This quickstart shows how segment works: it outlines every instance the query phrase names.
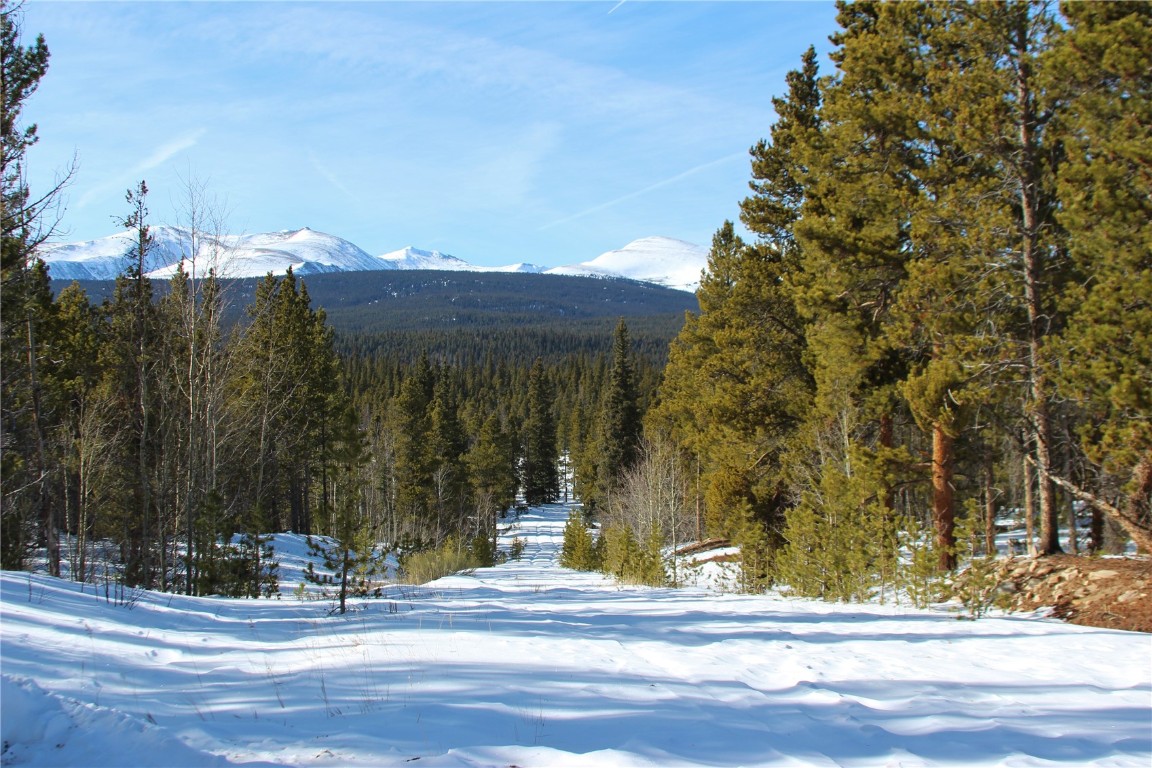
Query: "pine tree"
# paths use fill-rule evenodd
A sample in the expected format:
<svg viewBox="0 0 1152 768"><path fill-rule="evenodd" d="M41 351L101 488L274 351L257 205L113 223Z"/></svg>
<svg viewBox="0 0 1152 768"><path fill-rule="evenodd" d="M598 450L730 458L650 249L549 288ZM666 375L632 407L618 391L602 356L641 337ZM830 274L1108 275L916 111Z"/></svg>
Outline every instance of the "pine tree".
<svg viewBox="0 0 1152 768"><path fill-rule="evenodd" d="M153 301L153 286L148 274L155 245L148 218L146 182L142 181L125 194L130 212L119 222L132 233L133 243L125 256L127 263L124 273L117 278L112 301L108 309L110 316L110 344L107 351L108 374L125 418L126 439L120 443L126 453L122 458L127 505L123 510L121 536L126 584L152 586L156 572L154 558L158 551L156 535L159 512L154 495L159 468L158 371L161 338L157 308Z"/></svg>
<svg viewBox="0 0 1152 768"><path fill-rule="evenodd" d="M810 46L803 56L801 69L788 72L786 79L788 90L786 97L773 97L772 102L778 118L770 130L770 140L762 140L751 148L753 181L749 184L754 194L741 201L741 221L786 259L796 259L796 244L793 229L804 201L808 170L802 161L804 148L820 129L820 111L821 98L815 49Z"/></svg>
<svg viewBox="0 0 1152 768"><path fill-rule="evenodd" d="M557 472L558 456L555 421L552 411L554 399L554 393L541 359L537 358L532 367L528 385L528 412L523 431L522 483L526 502L531 505L546 503L556 500L559 492L559 481Z"/></svg>
<svg viewBox="0 0 1152 768"><path fill-rule="evenodd" d="M429 413L435 386L433 374L425 354L421 356L417 364L409 371L391 405L392 423L395 434L396 494L397 513L401 518L427 530L433 503L430 492L432 485L430 455L427 449L430 428ZM444 533L433 527L433 538L440 539Z"/></svg>
<svg viewBox="0 0 1152 768"><path fill-rule="evenodd" d="M515 457L511 436L505 432L496 413L490 413L483 423L471 446L464 457L476 521L476 534L486 536L495 542L497 533L496 516L503 513L514 504L517 485Z"/></svg>
<svg viewBox="0 0 1152 768"><path fill-rule="evenodd" d="M99 387L100 380L99 351L102 320L83 290L74 283L61 291L56 302L56 321L60 330L56 335L52 357L59 362L56 376L61 414L58 439L63 469L63 495L65 524L72 535L73 546L69 555L72 578L84 582L88 573L88 550L96 533L100 511L113 496L107 480L116 451L111 448L114 432L108 399Z"/></svg>
<svg viewBox="0 0 1152 768"><path fill-rule="evenodd" d="M1147 152L1152 140L1152 8L1140 1L1096 4L1068 3L1062 7L1069 26L1052 53L1053 79L1069 87L1067 156L1059 175L1060 223L1068 230L1070 255L1091 279L1073 291L1068 302L1075 307L1059 349L1067 359L1059 383L1064 394L1088 405L1092 418L1081 442L1106 484L1111 477L1126 491L1126 501L1118 506L1062 477L1063 486L1119 522L1145 552L1152 551L1152 306L1152 185L1147 169Z"/></svg>
<svg viewBox="0 0 1152 768"><path fill-rule="evenodd" d="M807 485L798 504L786 512L785 545L779 550L773 571L796 594L828 600L863 601L872 597L874 588L896 581L894 565L897 557L896 520L888 513L876 491L882 481L867 461L858 460L848 462L830 461L820 474L819 483ZM859 499L870 499L871 503L861 503Z"/></svg>
<svg viewBox="0 0 1152 768"><path fill-rule="evenodd" d="M635 561L639 554L640 546L631 527L620 521L601 527L599 544L601 553L601 570L621 581L632 581Z"/></svg>
<svg viewBox="0 0 1152 768"><path fill-rule="evenodd" d="M3 481L3 499L0 505L0 564L5 568L23 568L28 549L40 540L47 546L50 570L59 574L58 529L61 523L51 497L48 440L49 423L42 399L40 325L48 308L43 301L47 286L47 270L37 266L36 248L49 237L53 225L45 218L64 183L37 199L26 184L26 150L37 142L36 125L20 126L24 103L35 91L48 68L49 52L42 35L30 46L21 45L20 5L0 0L0 62L3 70L0 117L0 296L0 431L0 475Z"/></svg>
<svg viewBox="0 0 1152 768"><path fill-rule="evenodd" d="M601 400L596 445L596 478L592 498L583 498L585 505L593 509L602 504L607 504L623 476L634 464L637 458L641 428L641 417L637 401L634 368L626 322L622 319L618 322L613 339L612 362Z"/></svg>
<svg viewBox="0 0 1152 768"><path fill-rule="evenodd" d="M329 466L337 419L345 405L332 331L322 310L312 310L307 291L289 270L282 279L269 275L258 285L249 313L252 320L241 335L234 334L229 353L234 360L228 414L245 452L235 458L252 472L233 492L244 500L243 506L267 516L274 529L310 533L317 522L323 526L331 515ZM313 519L313 506L319 502L318 521Z"/></svg>
<svg viewBox="0 0 1152 768"><path fill-rule="evenodd" d="M782 511L783 499L779 457L810 402L810 379L802 363L803 336L791 300L781 279L783 262L770 245L747 247L729 222L715 234L707 268L697 294L702 311L699 317L690 316L672 346L658 404L648 419L652 430L668 432L679 445L697 455L702 465L708 534L731 537L744 528L744 510L768 527Z"/></svg>
<svg viewBox="0 0 1152 768"><path fill-rule="evenodd" d="M364 436L360 432L354 412L348 408L343 414L335 431L335 446L332 452L337 468L333 483L334 502L330 545L309 537L309 549L312 554L321 558L326 569L335 572L333 577L317 577L310 563L306 576L315 583L333 584L337 587L338 613L345 614L348 595L366 595L372 591L372 580L378 573L378 562L375 537L366 522L363 491L364 485L363 469L368 460Z"/></svg>
<svg viewBox="0 0 1152 768"><path fill-rule="evenodd" d="M954 61L956 15L948 5L879 5L854 9L858 15L844 14L854 24L841 36L844 100L869 117L854 119L858 131L878 138L872 154L883 163L884 186L902 191L890 217L899 223L903 275L891 285L881 320L869 333L884 366L872 369L885 378L879 383L872 373L865 386L884 385L877 390L888 408L894 399L893 384L931 440L930 472L933 517L940 571L955 569L954 524L957 509L953 479L956 463L956 441L963 425L964 409L989 382L972 383L963 371L963 363L972 362L983 321L993 328L999 314L977 309L986 294L978 290L986 252L976 245L971 216L972 205L989 193L989 168L962 150L952 132L962 89L956 87L964 75L963 61ZM882 412L875 456L882 462L910 465L884 435L892 417ZM893 515L890 495L883 514Z"/></svg>
<svg viewBox="0 0 1152 768"><path fill-rule="evenodd" d="M560 563L564 567L576 570L591 571L600 569L597 547L591 530L587 526L580 514L574 513L569 516L564 531Z"/></svg>
<svg viewBox="0 0 1152 768"><path fill-rule="evenodd" d="M464 433L459 420L448 374L441 370L434 387L433 397L428 409L429 432L426 447L428 451L438 530L459 530L462 526L467 489L467 477L463 457L466 446Z"/></svg>
<svg viewBox="0 0 1152 768"><path fill-rule="evenodd" d="M959 108L950 123L958 150L993 171L989 193L972 212L971 233L986 237L985 252L1001 254L994 264L1001 292L997 300L1016 317L1003 324L1001 357L1014 369L1024 371L1024 420L1030 459L1039 472L1038 490L1041 530L1038 552L1043 555L1060 551L1056 498L1051 476L1057 449L1052 371L1055 362L1048 348L1065 321L1059 300L1069 280L1074 279L1062 231L1056 224L1055 178L1063 154L1058 115L1061 108L1060 89L1045 76L1043 61L1057 34L1057 22L1048 10L1031 2L959 6L950 45L956 48L954 59L965 62L956 97Z"/></svg>
<svg viewBox="0 0 1152 768"><path fill-rule="evenodd" d="M918 57L909 57L891 6L878 3L840 4L838 18L842 31L833 36L836 75L823 84L818 131L808 131L798 151L807 170L801 214L793 227L801 259L793 279L795 306L805 322L806 355L815 386L813 405L794 459L801 470L794 475L801 486L792 492L815 494L825 483L823 473L857 472L856 462L891 453L894 421L898 418L897 384L906 371L909 360L889 336L893 307L906 278L909 253L909 203L915 196L916 142L909 134L916 120L904 110L909 90L922 74ZM868 503L868 495L855 500L840 495L824 498L840 507L823 510L828 519L839 519ZM891 498L888 489L870 489L885 498Z"/></svg>

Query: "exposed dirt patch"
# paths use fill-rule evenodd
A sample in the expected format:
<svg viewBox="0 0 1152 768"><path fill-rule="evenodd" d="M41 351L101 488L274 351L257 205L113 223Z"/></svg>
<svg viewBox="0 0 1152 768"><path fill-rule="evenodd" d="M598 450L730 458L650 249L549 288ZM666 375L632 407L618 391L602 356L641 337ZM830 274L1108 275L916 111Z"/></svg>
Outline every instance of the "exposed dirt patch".
<svg viewBox="0 0 1152 768"><path fill-rule="evenodd" d="M1040 558L1010 558L999 565L994 574L999 586L1000 603L1009 610L1034 610L1045 607L1052 607L1056 616L1075 624L1142 632L1152 632L1152 557L1123 557L1094 558L1059 555Z"/></svg>

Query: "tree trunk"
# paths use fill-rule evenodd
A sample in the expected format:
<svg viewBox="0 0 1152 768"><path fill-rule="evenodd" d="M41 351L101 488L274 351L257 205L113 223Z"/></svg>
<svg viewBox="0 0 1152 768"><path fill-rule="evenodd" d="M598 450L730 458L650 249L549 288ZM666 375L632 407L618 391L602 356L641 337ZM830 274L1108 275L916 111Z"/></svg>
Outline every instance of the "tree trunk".
<svg viewBox="0 0 1152 768"><path fill-rule="evenodd" d="M60 577L59 524L55 505L51 503L47 489L47 482L49 473L47 463L47 452L41 400L41 389L37 367L37 351L35 332L35 323L30 308L26 320L27 367L29 378L29 389L31 394L33 423L36 441L37 468L36 495L40 521L43 528L49 574L56 577Z"/></svg>
<svg viewBox="0 0 1152 768"><path fill-rule="evenodd" d="M1037 481L1040 523L1040 536L1037 545L1037 555L1044 556L1062 552L1058 532L1059 517L1054 484L1051 480L1051 442L1052 436L1044 377L1039 371L1034 370L1032 374L1033 382L1033 421L1035 458L1038 472Z"/></svg>
<svg viewBox="0 0 1152 768"><path fill-rule="evenodd" d="M1097 554L1103 551L1105 534L1105 515L1100 509L1094 506L1090 506L1091 512L1091 521L1089 542L1088 546L1089 554Z"/></svg>
<svg viewBox="0 0 1152 768"><path fill-rule="evenodd" d="M1044 312L1040 233L1040 198L1038 126L1029 55L1028 29L1024 24L1018 24L1015 30L1016 53L1019 57L1016 73L1016 96L1019 113L1018 136L1019 142L1018 177L1021 224L1021 259L1028 324L1028 375L1033 447L1037 464L1041 530L1038 554L1047 555L1061 552L1058 534L1058 512L1056 508L1054 487L1050 479L1053 436L1050 413L1047 377L1043 369L1042 348L1050 320Z"/></svg>
<svg viewBox="0 0 1152 768"><path fill-rule="evenodd" d="M1080 551L1078 532L1078 523L1076 507L1076 501L1073 497L1067 496L1067 514L1069 535L1068 537L1070 554L1079 555ZM1064 465L1064 475L1068 477L1072 477L1072 463L1070 455L1066 451ZM1064 433L1067 440L1071 443L1071 436L1066 429Z"/></svg>
<svg viewBox="0 0 1152 768"><path fill-rule="evenodd" d="M939 422L933 425L932 440L932 469L933 515L935 531L935 543L938 555L937 570L942 573L949 572L955 569L956 563L954 528L954 496L952 484L954 453L954 439Z"/></svg>
<svg viewBox="0 0 1152 768"><path fill-rule="evenodd" d="M995 539L995 526L996 496L994 486L994 467L992 454L990 450L985 452L984 465L984 502L985 556L992 557L997 554Z"/></svg>
<svg viewBox="0 0 1152 768"><path fill-rule="evenodd" d="M895 446L894 433L894 419L891 413L885 413L880 417L878 443L882 449L891 449ZM891 485L886 484L883 490L882 504L890 517L895 509L895 499L894 490Z"/></svg>
<svg viewBox="0 0 1152 768"><path fill-rule="evenodd" d="M1025 515L1027 544L1026 549L1028 555L1032 557L1036 555L1034 526L1035 514L1035 508L1033 474L1031 461L1032 457L1026 454L1023 468L1024 494L1024 511Z"/></svg>
<svg viewBox="0 0 1152 768"><path fill-rule="evenodd" d="M1137 545L1139 550L1145 554L1152 554L1152 525L1150 505L1152 505L1152 451L1146 453L1133 471L1134 487L1127 500L1124 520L1129 522L1124 527Z"/></svg>
<svg viewBox="0 0 1152 768"><path fill-rule="evenodd" d="M1132 480L1133 489L1129 494L1122 509L1078 487L1066 479L1050 475L1051 481L1066 490L1074 496L1098 509L1121 527L1132 539L1142 553L1152 553L1152 522L1149 518L1149 507L1152 502L1152 451L1148 451L1133 469Z"/></svg>

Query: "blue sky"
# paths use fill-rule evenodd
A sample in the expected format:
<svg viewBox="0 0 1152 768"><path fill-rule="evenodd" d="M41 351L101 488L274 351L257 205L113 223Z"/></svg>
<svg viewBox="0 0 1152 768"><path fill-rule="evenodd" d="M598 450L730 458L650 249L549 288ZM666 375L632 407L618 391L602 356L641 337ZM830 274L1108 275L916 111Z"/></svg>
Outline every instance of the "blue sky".
<svg viewBox="0 0 1152 768"><path fill-rule="evenodd" d="M44 189L74 154L79 168L66 194L62 241L84 240L111 234L126 211L124 192L142 178L149 184L152 223L179 223L187 180L204 185L217 198L231 233L250 233L309 227L349 239L373 255L410 245L443 251L477 264L498 265L524 261L550 266L584 261L643 236L663 235L706 245L725 219L735 219L749 179L748 148L766 134L775 116L770 103L810 43L823 53L836 26L833 4L812 2L212 2L79 3L28 0L24 7L24 39L43 32L52 55L49 72L25 108L24 119L38 123L41 140L29 155L32 189Z"/></svg>

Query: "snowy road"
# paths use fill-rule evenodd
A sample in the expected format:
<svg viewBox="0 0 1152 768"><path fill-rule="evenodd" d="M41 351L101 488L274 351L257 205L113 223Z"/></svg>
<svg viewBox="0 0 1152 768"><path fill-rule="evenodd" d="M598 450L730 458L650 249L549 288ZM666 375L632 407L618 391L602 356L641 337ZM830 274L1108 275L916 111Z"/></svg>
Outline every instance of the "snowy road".
<svg viewBox="0 0 1152 768"><path fill-rule="evenodd" d="M1152 637L1018 617L961 621L951 615L879 606L850 606L668 589L620 588L604 577L560 569L556 562L567 510L559 505L529 511L513 532L527 543L522 560L417 587L392 588L383 600L363 601L346 617L327 616L328 602L241 601L146 594L130 609L61 581L4 572L1 640L4 765L142 766L256 764L311 766L786 766L1059 765L1142 766L1152 764Z"/></svg>

